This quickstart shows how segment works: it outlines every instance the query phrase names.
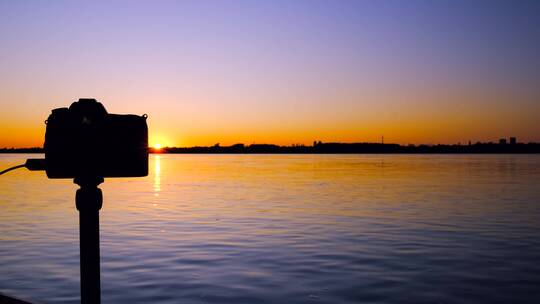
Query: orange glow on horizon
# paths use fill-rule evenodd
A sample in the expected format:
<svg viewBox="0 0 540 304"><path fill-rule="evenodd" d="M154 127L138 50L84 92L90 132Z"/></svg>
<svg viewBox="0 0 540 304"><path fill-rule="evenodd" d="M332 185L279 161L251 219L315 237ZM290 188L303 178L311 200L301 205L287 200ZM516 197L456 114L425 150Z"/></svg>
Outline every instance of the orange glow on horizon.
<svg viewBox="0 0 540 304"><path fill-rule="evenodd" d="M517 137L519 142L538 142L539 138L529 135L525 128L507 128L506 124L497 125L495 121L484 121L480 124L463 119L459 121L436 121L427 119L423 121L369 122L365 125L343 124L309 129L309 126L300 126L270 130L253 127L242 130L208 130L196 128L184 131L177 131L173 129L170 135L159 129L160 134L165 134L169 139L150 135L149 139L150 145L155 151L159 151L166 147L212 146L219 143L222 147L240 143L247 145L254 144L274 144L286 146L296 144L311 145L313 141L350 143L355 142L380 142L383 135L385 143L410 144L449 144L473 142L497 142L499 138ZM45 131L43 127L23 128L15 124L8 127L1 127L2 131L9 131L0 133L0 148L20 148L43 147Z"/></svg>
<svg viewBox="0 0 540 304"><path fill-rule="evenodd" d="M517 137L518 142L540 142L536 128L536 110L540 109L538 105L531 106L527 111L501 103L487 111L482 103L474 103L465 98L463 102L447 102L439 104L433 104L428 101L409 101L386 108L376 104L356 104L341 108L329 109L324 102L320 109L293 109L288 112L276 113L277 108L270 108L263 113L257 104L243 109L228 109L221 105L218 110L224 115L218 115L203 108L184 110L188 114L181 114L176 104L164 106L165 101L157 100L158 105L144 103L152 97L139 100L135 107L115 104L115 99L106 98L98 99L108 107L110 113L149 113L149 142L151 147L155 149L167 147L211 146L218 143L223 147L239 143L245 144L310 145L315 141L330 142L380 142L383 135L385 143L410 144L451 144L473 142L497 142L499 138ZM43 147L45 128L44 120L51 109L68 104L67 101L43 106L33 112L0 113L0 148L18 148Z"/></svg>

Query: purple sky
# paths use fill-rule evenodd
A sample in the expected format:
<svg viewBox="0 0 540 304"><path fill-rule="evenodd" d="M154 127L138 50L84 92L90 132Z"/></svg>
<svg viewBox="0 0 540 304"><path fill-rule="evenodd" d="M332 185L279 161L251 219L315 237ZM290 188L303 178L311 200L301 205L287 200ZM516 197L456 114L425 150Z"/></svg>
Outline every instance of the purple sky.
<svg viewBox="0 0 540 304"><path fill-rule="evenodd" d="M110 112L150 114L151 142L178 146L261 142L285 144L324 141L374 141L384 134L388 141L403 143L430 143L475 140L496 140L500 137L515 136L524 141L540 141L540 129L537 122L540 111L540 1L94 1L1 1L0 6L0 131L0 147L42 145L44 127L43 122L52 108L68 105L80 97L94 97L103 102Z"/></svg>

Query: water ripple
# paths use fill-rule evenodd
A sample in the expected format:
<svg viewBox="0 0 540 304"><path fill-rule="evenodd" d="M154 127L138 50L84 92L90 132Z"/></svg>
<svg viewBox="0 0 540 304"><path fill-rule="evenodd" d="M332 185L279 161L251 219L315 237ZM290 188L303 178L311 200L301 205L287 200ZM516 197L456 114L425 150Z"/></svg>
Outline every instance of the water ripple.
<svg viewBox="0 0 540 304"><path fill-rule="evenodd" d="M540 302L540 157L531 155L410 155L160 155L151 157L149 177L136 179L108 179L102 186L105 198L101 216L102 290L104 303L534 303ZM77 303L79 299L78 215L73 202L76 187L70 180L46 180L42 172L15 172L0 183L0 292L45 303ZM19 163L26 155L0 155L0 168Z"/></svg>

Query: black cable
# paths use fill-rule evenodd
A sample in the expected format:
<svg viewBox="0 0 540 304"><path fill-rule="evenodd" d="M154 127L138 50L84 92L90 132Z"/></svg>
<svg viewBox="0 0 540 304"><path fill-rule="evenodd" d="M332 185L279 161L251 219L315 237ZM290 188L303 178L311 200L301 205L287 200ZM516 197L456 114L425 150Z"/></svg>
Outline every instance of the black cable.
<svg viewBox="0 0 540 304"><path fill-rule="evenodd" d="M15 166L7 169L0 172L0 175L19 168L25 167L29 170L32 171L36 171L45 170L45 159L27 159L25 164Z"/></svg>
<svg viewBox="0 0 540 304"><path fill-rule="evenodd" d="M0 176L1 175L8 172L16 169L25 167L27 165L23 164L22 165L18 165L7 169L0 172Z"/></svg>

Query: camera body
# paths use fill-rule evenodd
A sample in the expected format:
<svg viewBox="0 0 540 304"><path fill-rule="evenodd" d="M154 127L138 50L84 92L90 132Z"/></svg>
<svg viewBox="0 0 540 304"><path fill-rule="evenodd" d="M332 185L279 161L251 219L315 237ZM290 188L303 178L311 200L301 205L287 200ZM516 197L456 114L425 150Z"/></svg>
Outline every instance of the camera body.
<svg viewBox="0 0 540 304"><path fill-rule="evenodd" d="M46 173L49 178L72 178L139 177L148 175L148 130L146 120L147 116L108 114L102 104L93 99L80 99L68 108L58 108L53 110L46 122L46 129L44 149L45 153L45 165Z"/></svg>

